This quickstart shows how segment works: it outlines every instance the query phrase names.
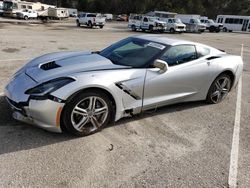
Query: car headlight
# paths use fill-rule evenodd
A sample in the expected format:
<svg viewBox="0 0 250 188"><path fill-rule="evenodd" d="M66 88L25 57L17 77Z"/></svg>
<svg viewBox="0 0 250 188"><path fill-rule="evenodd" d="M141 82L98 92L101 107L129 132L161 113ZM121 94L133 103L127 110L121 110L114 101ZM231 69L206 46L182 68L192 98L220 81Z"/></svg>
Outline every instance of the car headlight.
<svg viewBox="0 0 250 188"><path fill-rule="evenodd" d="M57 78L41 84L37 86L26 91L25 94L28 94L32 96L41 97L45 96L51 93L68 84L74 81L76 81L72 78Z"/></svg>

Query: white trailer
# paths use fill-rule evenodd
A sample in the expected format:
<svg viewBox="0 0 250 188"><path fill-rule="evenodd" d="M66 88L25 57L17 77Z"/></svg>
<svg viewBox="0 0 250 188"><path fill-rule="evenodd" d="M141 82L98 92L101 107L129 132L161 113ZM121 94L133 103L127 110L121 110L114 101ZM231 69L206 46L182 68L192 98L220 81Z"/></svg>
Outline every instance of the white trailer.
<svg viewBox="0 0 250 188"><path fill-rule="evenodd" d="M206 25L201 23L200 18L202 16L198 15L182 14L178 14L177 13L176 18L179 18L186 26L187 33L188 32L204 32L206 29Z"/></svg>
<svg viewBox="0 0 250 188"><path fill-rule="evenodd" d="M59 8L49 7L49 8L44 10L38 11L37 10L38 14L38 18L44 21L51 20L60 20L66 18L70 17L69 16L69 14L68 9L64 8Z"/></svg>
<svg viewBox="0 0 250 188"><path fill-rule="evenodd" d="M42 10L48 9L50 7L56 7L54 6L45 4L39 3L41 2L33 3L35 2L30 2L18 0L4 0L3 3L3 15L7 17L16 17L16 13L26 9L33 10L37 11Z"/></svg>
<svg viewBox="0 0 250 188"><path fill-rule="evenodd" d="M68 7L69 16L72 17L77 17L78 13L78 10L77 9L69 8Z"/></svg>
<svg viewBox="0 0 250 188"><path fill-rule="evenodd" d="M249 31L250 33L250 16L246 16L232 15L218 15L216 21L218 23L223 24L223 31L225 32L230 31L228 32L237 31Z"/></svg>

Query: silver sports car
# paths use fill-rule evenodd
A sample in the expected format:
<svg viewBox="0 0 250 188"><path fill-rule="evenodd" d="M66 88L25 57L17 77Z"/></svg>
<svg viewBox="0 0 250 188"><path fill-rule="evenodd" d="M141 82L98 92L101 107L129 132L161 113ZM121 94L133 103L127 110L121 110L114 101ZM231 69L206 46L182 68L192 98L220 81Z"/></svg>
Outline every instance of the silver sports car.
<svg viewBox="0 0 250 188"><path fill-rule="evenodd" d="M236 85L242 73L243 63L241 56L229 55L224 52L202 44L173 39L157 35L141 35L127 38L116 43L99 52L63 52L47 54L32 60L28 63L15 74L5 89L6 98L13 110L13 117L18 120L39 126L50 131L59 132L66 131L80 136L88 135L100 130L111 121L116 121L123 117L137 114L143 111L179 102L205 100L209 103L215 104L221 102Z"/></svg>

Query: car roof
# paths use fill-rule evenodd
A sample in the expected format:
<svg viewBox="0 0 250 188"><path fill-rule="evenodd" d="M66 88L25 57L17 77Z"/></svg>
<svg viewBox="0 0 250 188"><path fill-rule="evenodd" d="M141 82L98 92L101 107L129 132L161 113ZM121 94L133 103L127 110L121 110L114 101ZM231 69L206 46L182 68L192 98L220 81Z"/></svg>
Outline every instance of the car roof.
<svg viewBox="0 0 250 188"><path fill-rule="evenodd" d="M181 44L191 44L196 45L199 43L196 43L189 41L179 39L171 38L166 37L161 35L155 34L151 34L147 35L137 35L133 37L136 38L152 41L160 43L167 45L173 46Z"/></svg>

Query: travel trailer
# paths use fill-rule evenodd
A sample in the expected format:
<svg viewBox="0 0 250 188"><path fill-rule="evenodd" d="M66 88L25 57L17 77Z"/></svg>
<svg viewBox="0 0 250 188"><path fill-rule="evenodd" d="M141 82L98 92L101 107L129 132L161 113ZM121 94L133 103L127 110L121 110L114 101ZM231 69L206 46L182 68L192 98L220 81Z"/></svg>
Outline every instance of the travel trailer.
<svg viewBox="0 0 250 188"><path fill-rule="evenodd" d="M4 0L3 3L3 15L7 17L16 17L16 13L21 11L22 10L26 9L38 11L39 10L44 10L49 8L50 7L54 7L55 9L55 6L45 4L39 3L41 2L33 3L35 2L30 2L18 0Z"/></svg>
<svg viewBox="0 0 250 188"><path fill-rule="evenodd" d="M218 15L216 21L218 23L224 24L223 25L223 31L225 32L230 31L228 32L237 31L249 31L250 33L250 16L246 16L232 15Z"/></svg>
<svg viewBox="0 0 250 188"><path fill-rule="evenodd" d="M67 8L69 13L69 17L77 17L78 13L78 10L76 9L71 8Z"/></svg>

